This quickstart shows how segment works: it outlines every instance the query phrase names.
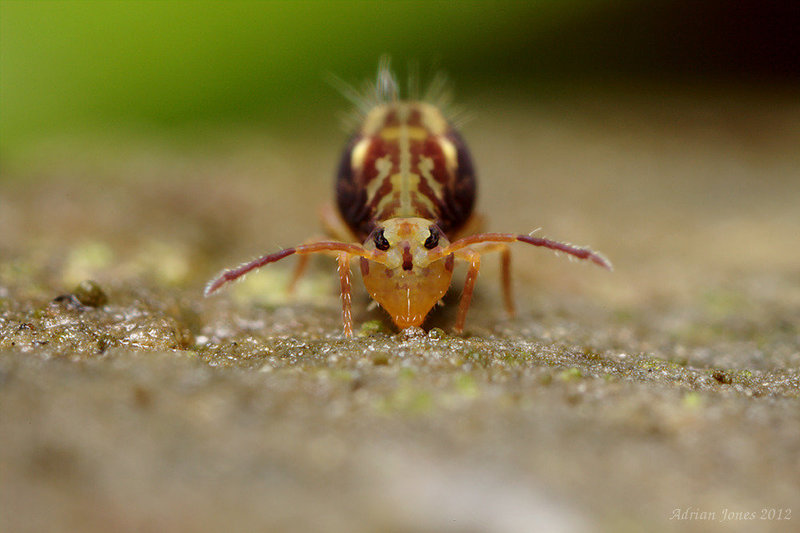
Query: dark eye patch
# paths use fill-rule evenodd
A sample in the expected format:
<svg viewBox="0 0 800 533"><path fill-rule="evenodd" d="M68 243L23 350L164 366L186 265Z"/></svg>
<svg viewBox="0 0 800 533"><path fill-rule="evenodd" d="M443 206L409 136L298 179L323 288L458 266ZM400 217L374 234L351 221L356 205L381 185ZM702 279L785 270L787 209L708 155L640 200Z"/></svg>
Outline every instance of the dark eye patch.
<svg viewBox="0 0 800 533"><path fill-rule="evenodd" d="M389 241L385 238L383 229L379 229L381 230L376 231L374 235L374 242L377 249L384 251L388 250L390 247Z"/></svg>
<svg viewBox="0 0 800 533"><path fill-rule="evenodd" d="M427 249L432 249L439 245L439 231L436 227L432 226L430 229L430 233L429 237L425 240L424 247Z"/></svg>

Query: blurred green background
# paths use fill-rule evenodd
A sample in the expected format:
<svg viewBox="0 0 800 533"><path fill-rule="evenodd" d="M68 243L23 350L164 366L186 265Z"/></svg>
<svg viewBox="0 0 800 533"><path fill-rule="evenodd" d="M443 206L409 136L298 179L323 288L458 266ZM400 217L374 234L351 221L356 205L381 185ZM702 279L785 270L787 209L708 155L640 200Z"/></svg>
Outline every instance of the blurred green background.
<svg viewBox="0 0 800 533"><path fill-rule="evenodd" d="M560 0L460 2L343 2L68 1L2 1L0 16L0 163L49 138L133 131L189 132L198 127L255 124L265 128L312 128L319 109L345 107L342 98L323 81L328 72L351 82L370 77L381 54L389 54L402 71L409 61L418 61L423 80L440 68L449 73L460 95L478 92L529 92L532 99L569 90L643 83L795 84L798 78L798 2L733 2Z"/></svg>

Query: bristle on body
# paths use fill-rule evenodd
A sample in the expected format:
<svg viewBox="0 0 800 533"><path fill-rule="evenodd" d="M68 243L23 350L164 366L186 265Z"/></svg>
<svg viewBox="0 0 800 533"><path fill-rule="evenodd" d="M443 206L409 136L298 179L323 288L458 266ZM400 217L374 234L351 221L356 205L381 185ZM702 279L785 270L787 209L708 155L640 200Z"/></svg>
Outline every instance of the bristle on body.
<svg viewBox="0 0 800 533"><path fill-rule="evenodd" d="M407 77L407 86L404 91L393 68L392 70L390 56L381 56L375 77L364 82L359 88L330 73L326 76L328 83L353 105L352 110L342 116L342 125L348 132L358 128L370 112L379 106L402 100L414 102L418 101L434 105L450 123L459 126L470 120L471 116L462 109L452 106L452 88L448 77L444 72L438 71L431 77L424 90L420 91L421 81L418 64L409 62Z"/></svg>

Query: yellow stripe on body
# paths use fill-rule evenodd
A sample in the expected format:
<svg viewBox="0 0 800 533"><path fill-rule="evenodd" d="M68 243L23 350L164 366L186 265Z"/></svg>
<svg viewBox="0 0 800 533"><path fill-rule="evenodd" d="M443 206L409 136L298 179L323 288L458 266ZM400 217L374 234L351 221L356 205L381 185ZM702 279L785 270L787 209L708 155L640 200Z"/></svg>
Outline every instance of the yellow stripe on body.
<svg viewBox="0 0 800 533"><path fill-rule="evenodd" d="M444 151L448 166L455 164L455 147L442 136L448 126L446 121L435 107L417 102L408 103L400 102L376 108L369 116L362 131L366 135L379 135L386 143L396 143L398 156L397 172L389 177L392 192L381 197L376 206L376 215L380 218L429 216L437 211L436 202L418 191L422 179L437 197L441 198L443 187L432 175L434 164L432 158L422 156L416 168L412 168L412 142L423 142L433 135ZM367 198L373 198L384 184L394 165L389 155L375 161L378 176L367 185ZM366 151L365 138L353 151L353 162L363 162L363 155ZM409 125L409 118L413 110L419 111L422 118L422 125ZM393 110L397 120L396 125L384 126L387 117ZM427 213L420 213L421 206L425 206Z"/></svg>

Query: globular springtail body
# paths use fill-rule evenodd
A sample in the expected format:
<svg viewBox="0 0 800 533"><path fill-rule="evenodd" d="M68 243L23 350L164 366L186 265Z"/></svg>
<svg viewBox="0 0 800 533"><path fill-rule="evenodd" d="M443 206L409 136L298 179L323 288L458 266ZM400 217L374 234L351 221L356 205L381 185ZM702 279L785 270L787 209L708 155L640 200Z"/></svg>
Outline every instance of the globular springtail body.
<svg viewBox="0 0 800 533"><path fill-rule="evenodd" d="M456 333L462 333L480 266L482 253L493 251L500 252L504 303L509 316L515 312L511 289L509 243L521 242L562 252L611 270L611 263L601 255L589 249L541 237L508 233L479 233L483 218L473 212L476 194L476 176L470 153L463 139L437 106L424 100L399 98L396 79L387 62L382 60L371 96L359 100L360 126L347 143L338 166L336 182L336 207L323 211L323 224L333 240L319 240L271 253L223 273L209 283L205 291L206 297L225 284L249 272L292 255L300 256L292 287L302 273L311 253L334 254L338 260L345 337L354 334L351 307L351 260L358 257L363 281L369 293L389 314L398 328L420 327L435 304L442 298L450 286L456 258L469 264L454 329Z"/></svg>

